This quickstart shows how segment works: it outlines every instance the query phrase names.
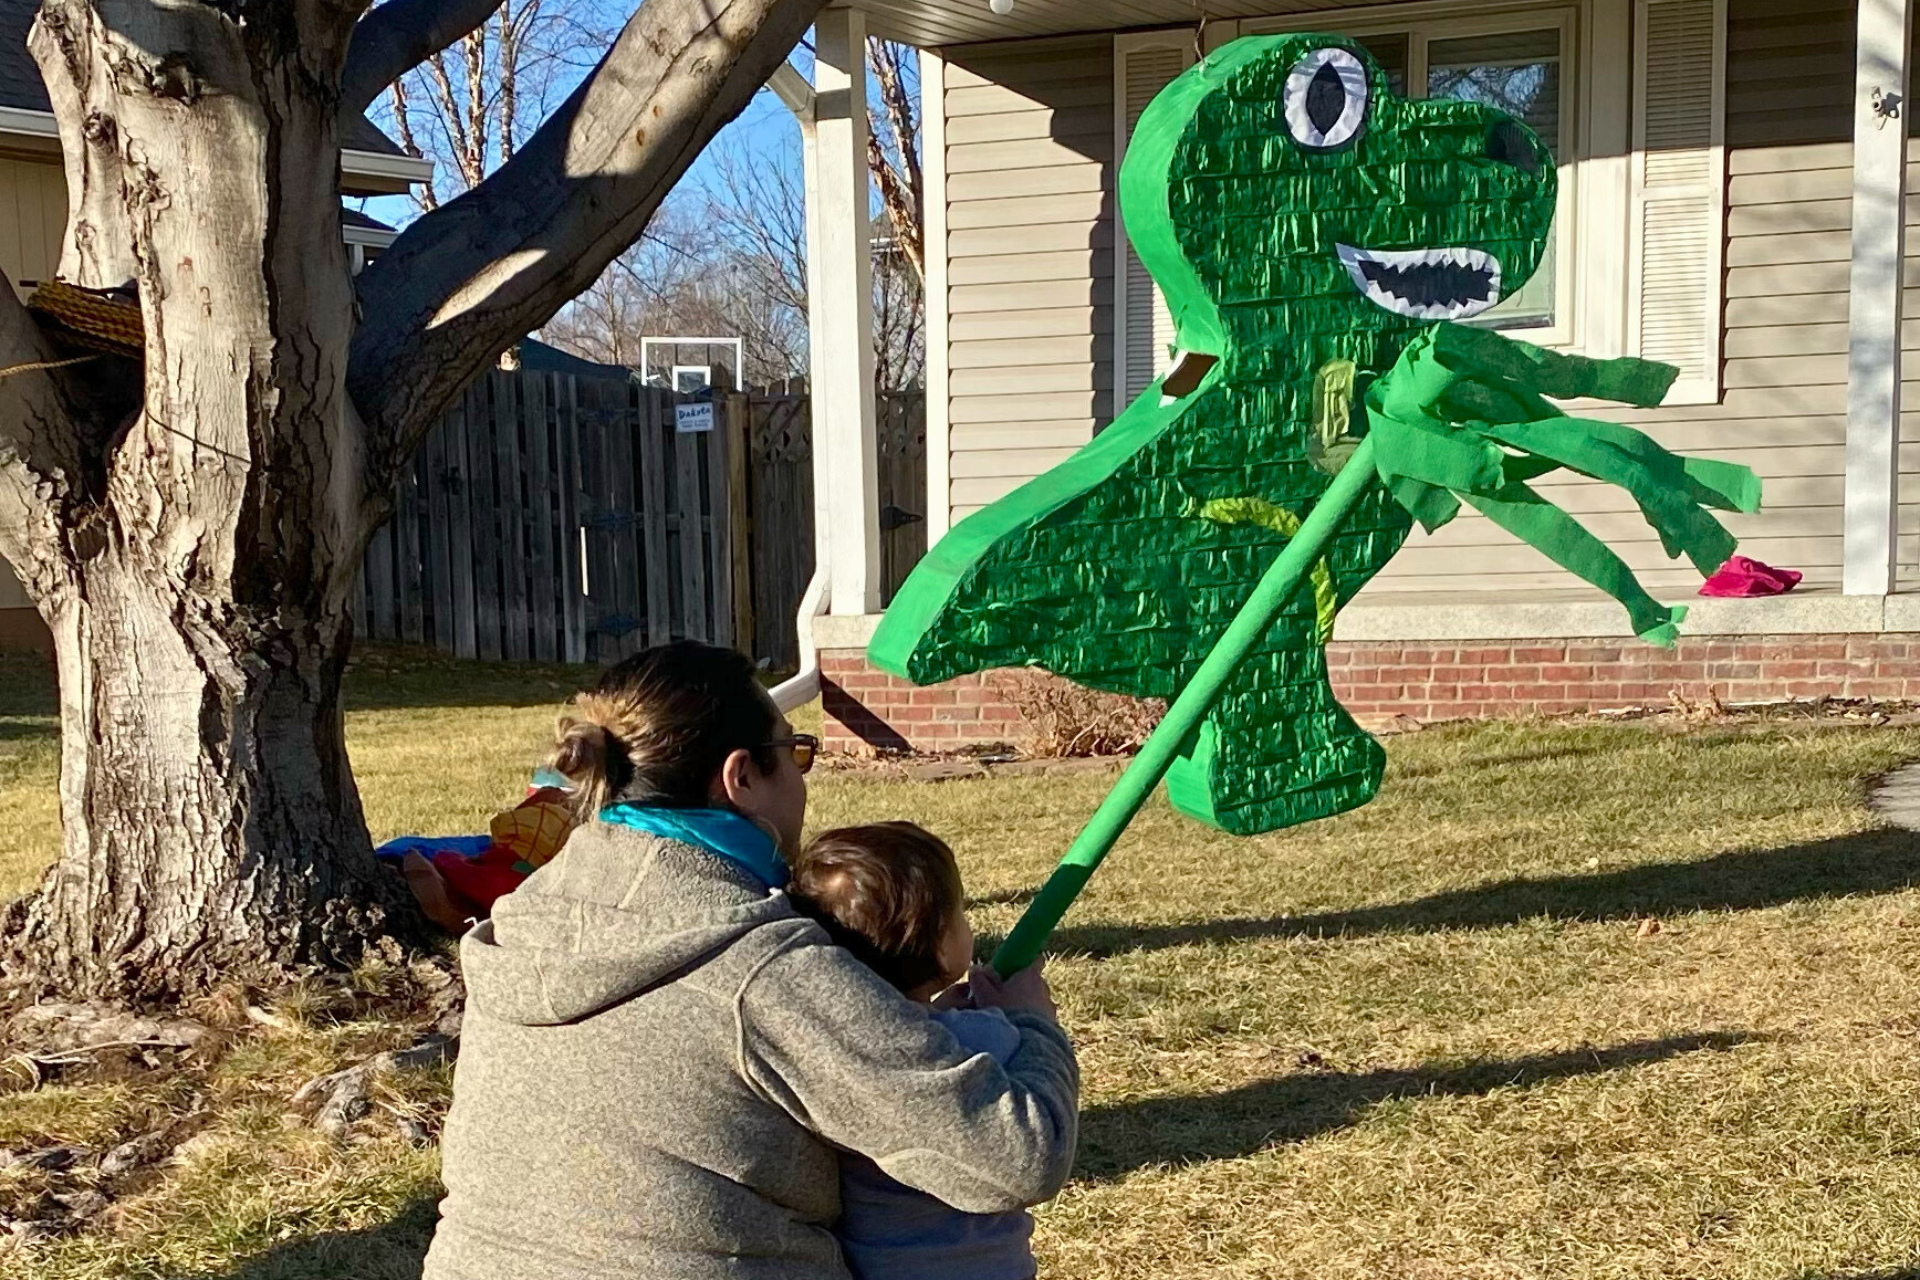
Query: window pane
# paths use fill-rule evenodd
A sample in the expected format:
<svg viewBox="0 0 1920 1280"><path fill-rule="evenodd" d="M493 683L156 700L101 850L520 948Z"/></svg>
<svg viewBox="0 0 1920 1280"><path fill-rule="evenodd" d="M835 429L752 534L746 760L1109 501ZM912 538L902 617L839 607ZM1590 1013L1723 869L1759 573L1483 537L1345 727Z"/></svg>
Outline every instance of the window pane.
<svg viewBox="0 0 1920 1280"><path fill-rule="evenodd" d="M1428 96L1476 101L1508 113L1529 126L1559 161L1566 153L1560 110L1562 68L1559 30L1543 30L1437 40L1429 43ZM1553 323L1557 290L1554 244L1550 239L1542 264L1524 287L1478 319L1480 323L1493 327L1543 327Z"/></svg>
<svg viewBox="0 0 1920 1280"><path fill-rule="evenodd" d="M1503 111L1525 122L1557 156L1561 154L1560 119L1560 72L1559 31L1549 30L1432 41L1429 46L1428 96L1477 101Z"/></svg>
<svg viewBox="0 0 1920 1280"><path fill-rule="evenodd" d="M1406 33L1361 36L1354 39L1372 56L1386 74L1393 94L1403 98L1407 96L1407 82L1410 40Z"/></svg>

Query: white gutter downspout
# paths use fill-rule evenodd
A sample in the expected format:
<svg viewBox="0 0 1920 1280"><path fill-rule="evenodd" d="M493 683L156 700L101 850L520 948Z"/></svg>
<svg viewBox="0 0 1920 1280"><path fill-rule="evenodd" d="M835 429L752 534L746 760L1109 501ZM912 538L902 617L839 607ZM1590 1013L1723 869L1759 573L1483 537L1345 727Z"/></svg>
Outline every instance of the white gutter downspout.
<svg viewBox="0 0 1920 1280"><path fill-rule="evenodd" d="M796 631L799 648L799 670L795 676L774 687L770 696L783 715L819 697L821 685L819 657L814 635L814 620L826 613L830 603L830 582L826 490L819 472L820 441L816 437L814 506L816 566L796 613ZM814 89L791 63L783 63L767 84L793 113L802 130L809 245L817 244L811 219L817 214L815 178L816 150ZM819 407L817 394L810 402L810 409Z"/></svg>
<svg viewBox="0 0 1920 1280"><path fill-rule="evenodd" d="M796 627L799 649L799 670L796 675L771 689L771 698L783 715L816 699L821 693L821 672L814 632L814 621L827 612L829 601L829 577L825 565L817 566L800 604L796 619Z"/></svg>

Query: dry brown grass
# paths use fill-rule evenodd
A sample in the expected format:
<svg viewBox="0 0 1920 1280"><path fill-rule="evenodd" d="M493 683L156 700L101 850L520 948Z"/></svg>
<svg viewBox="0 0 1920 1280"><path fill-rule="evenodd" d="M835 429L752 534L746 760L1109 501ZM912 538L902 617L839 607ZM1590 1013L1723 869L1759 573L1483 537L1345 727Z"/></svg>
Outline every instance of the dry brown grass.
<svg viewBox="0 0 1920 1280"><path fill-rule="evenodd" d="M1878 827L1861 805L1861 779L1920 754L1920 731L1797 725L1713 726L1679 734L1630 725L1446 727L1393 739L1387 791L1372 807L1324 824L1246 841L1219 836L1150 804L1068 922L1052 972L1087 1078L1077 1181L1038 1217L1043 1274L1076 1277L1711 1277L1744 1280L1915 1275L1920 1254L1920 843ZM377 1123L344 1148L282 1123L290 1090L308 1074L388 1045L396 1030L361 1013L295 1003L288 1028L250 1030L201 1086L215 1119L186 1162L122 1204L120 1224L0 1262L10 1280L94 1280L99 1277L413 1277L429 1223L435 1159ZM391 705L354 714L351 734L378 828L461 829L518 790L552 712L527 704L526 678L464 671L436 706ZM829 774L816 783L813 819L822 825L909 815L951 838L961 853L984 945L1005 928L1110 780L1102 777L1003 778L932 785ZM0 1148L59 1140L103 1143L173 1106L164 1081L135 1080L0 1096ZM0 812L31 812L53 759L1 693ZM399 1096L429 1111L444 1097L444 1076L398 1079Z"/></svg>
<svg viewBox="0 0 1920 1280"><path fill-rule="evenodd" d="M1045 758L1081 758L1135 753L1165 714L1165 703L1155 699L1141 699L1091 690L1041 671L1010 671L993 676L1020 716L1018 746L1028 755Z"/></svg>

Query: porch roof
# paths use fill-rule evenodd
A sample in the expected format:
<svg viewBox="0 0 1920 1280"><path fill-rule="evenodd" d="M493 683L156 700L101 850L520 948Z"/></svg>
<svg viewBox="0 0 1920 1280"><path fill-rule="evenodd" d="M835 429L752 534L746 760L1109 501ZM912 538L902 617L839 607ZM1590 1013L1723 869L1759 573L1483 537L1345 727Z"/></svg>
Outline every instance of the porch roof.
<svg viewBox="0 0 1920 1280"><path fill-rule="evenodd" d="M851 0L851 6L866 12L871 33L920 47L1198 23L1201 11L1194 0L1014 0L1012 11L1003 17L992 12L987 0ZM1278 15L1327 8L1326 0L1206 0L1204 8L1209 20Z"/></svg>

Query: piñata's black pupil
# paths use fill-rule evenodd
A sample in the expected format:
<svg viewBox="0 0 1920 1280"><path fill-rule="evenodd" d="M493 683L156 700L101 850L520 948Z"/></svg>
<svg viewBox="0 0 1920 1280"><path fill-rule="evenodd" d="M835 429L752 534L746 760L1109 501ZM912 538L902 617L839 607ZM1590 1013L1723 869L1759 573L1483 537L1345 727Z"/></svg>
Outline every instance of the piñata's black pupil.
<svg viewBox="0 0 1920 1280"><path fill-rule="evenodd" d="M1311 80L1306 93L1306 110L1309 121L1323 134L1329 133L1341 119L1346 107L1346 91L1338 70L1330 63L1322 65Z"/></svg>

